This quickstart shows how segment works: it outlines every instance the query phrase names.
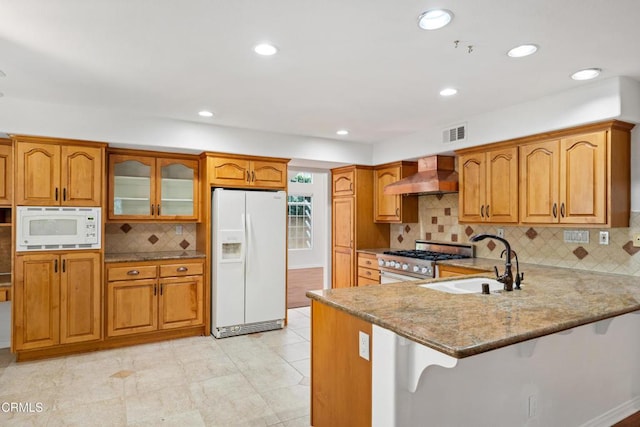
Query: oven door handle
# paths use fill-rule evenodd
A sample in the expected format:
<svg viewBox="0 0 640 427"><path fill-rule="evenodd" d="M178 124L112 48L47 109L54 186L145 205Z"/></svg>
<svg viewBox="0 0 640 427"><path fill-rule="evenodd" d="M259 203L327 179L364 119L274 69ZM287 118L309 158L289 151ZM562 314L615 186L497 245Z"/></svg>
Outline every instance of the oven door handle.
<svg viewBox="0 0 640 427"><path fill-rule="evenodd" d="M408 276L387 271L381 269L380 274L380 278L381 284L386 284L384 279L388 279L387 283L400 282L420 280L419 278Z"/></svg>

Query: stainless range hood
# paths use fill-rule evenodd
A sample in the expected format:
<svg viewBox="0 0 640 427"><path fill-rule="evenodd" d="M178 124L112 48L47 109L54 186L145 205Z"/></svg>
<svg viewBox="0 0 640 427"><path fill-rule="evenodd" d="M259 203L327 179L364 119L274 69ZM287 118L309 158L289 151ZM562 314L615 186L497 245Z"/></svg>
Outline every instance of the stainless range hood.
<svg viewBox="0 0 640 427"><path fill-rule="evenodd" d="M418 172L414 174L384 187L384 194L390 195L407 194L437 194L458 192L458 175L455 169L455 157L435 155L419 159L418 164Z"/></svg>

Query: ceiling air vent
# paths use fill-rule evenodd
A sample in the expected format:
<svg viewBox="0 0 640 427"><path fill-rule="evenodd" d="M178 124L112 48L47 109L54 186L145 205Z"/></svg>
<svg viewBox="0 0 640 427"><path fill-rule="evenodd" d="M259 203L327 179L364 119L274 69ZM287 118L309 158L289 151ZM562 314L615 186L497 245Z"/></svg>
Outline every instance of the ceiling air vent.
<svg viewBox="0 0 640 427"><path fill-rule="evenodd" d="M467 133L466 130L466 123L461 124L450 127L443 130L443 143L448 143L461 141L465 141Z"/></svg>

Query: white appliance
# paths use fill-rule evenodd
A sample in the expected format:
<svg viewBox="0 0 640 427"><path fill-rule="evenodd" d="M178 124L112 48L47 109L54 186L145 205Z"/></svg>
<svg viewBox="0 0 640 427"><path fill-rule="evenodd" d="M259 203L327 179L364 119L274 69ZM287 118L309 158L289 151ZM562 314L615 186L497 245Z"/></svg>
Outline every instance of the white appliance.
<svg viewBox="0 0 640 427"><path fill-rule="evenodd" d="M99 249L101 245L101 208L95 207L64 207L30 206L18 206L16 218L16 251L55 250L84 249Z"/></svg>
<svg viewBox="0 0 640 427"><path fill-rule="evenodd" d="M219 338L282 328L284 324L286 292L286 214L287 200L285 191L247 191L216 188L212 196L212 277L211 308L212 335Z"/></svg>

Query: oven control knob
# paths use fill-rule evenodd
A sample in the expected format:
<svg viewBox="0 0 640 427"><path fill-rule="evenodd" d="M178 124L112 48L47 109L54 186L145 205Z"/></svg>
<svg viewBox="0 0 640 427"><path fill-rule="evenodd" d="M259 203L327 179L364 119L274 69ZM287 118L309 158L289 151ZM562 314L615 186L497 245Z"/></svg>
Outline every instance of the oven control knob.
<svg viewBox="0 0 640 427"><path fill-rule="evenodd" d="M386 267L390 267L394 264L393 263L392 261L387 261L389 260L385 261L385 265Z"/></svg>
<svg viewBox="0 0 640 427"><path fill-rule="evenodd" d="M383 266L385 265L385 261L383 259L379 259L378 261L378 265L382 267Z"/></svg>
<svg viewBox="0 0 640 427"><path fill-rule="evenodd" d="M406 264L402 264L402 270L408 270L409 266L409 265L405 263Z"/></svg>
<svg viewBox="0 0 640 427"><path fill-rule="evenodd" d="M424 274L428 274L429 270L429 267L422 267L421 269L421 273Z"/></svg>
<svg viewBox="0 0 640 427"><path fill-rule="evenodd" d="M420 267L416 265L416 266L413 267L413 272L417 273L418 271L419 273Z"/></svg>
<svg viewBox="0 0 640 427"><path fill-rule="evenodd" d="M401 264L399 262L395 262L395 265L394 265L396 269L400 269L401 268Z"/></svg>

